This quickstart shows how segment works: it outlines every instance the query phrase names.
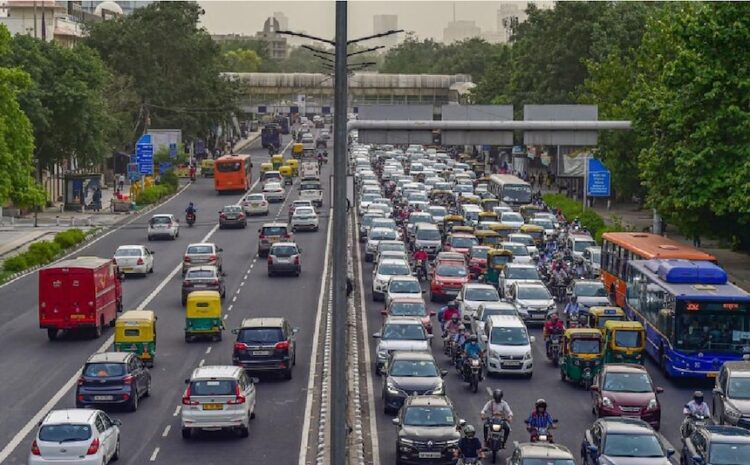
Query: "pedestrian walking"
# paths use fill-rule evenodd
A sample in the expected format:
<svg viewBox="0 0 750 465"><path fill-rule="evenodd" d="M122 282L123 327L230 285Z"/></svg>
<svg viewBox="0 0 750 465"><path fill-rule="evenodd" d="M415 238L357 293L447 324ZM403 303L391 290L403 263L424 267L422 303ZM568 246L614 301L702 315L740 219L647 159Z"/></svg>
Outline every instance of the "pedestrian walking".
<svg viewBox="0 0 750 465"><path fill-rule="evenodd" d="M93 194L92 198L93 206L94 211L99 212L101 209L101 199L102 195L101 190L98 186Z"/></svg>
<svg viewBox="0 0 750 465"><path fill-rule="evenodd" d="M697 248L700 248L701 246L701 241L700 234L698 233L694 233L693 236L693 246Z"/></svg>
<svg viewBox="0 0 750 465"><path fill-rule="evenodd" d="M124 189L125 179L125 175L123 174L119 174L118 177L118 185L119 191L123 191Z"/></svg>

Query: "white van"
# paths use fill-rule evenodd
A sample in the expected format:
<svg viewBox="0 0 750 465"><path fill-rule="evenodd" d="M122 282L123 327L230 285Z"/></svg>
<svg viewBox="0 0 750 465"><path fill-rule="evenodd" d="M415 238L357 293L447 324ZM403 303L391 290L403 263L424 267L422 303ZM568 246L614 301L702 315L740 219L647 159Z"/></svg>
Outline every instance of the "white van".
<svg viewBox="0 0 750 465"><path fill-rule="evenodd" d="M513 374L522 374L530 378L533 373L533 356L531 345L535 340L534 336L529 336L524 322L518 316L502 315L495 315L488 318L484 327L484 333L481 337L485 352L485 363L488 373Z"/></svg>

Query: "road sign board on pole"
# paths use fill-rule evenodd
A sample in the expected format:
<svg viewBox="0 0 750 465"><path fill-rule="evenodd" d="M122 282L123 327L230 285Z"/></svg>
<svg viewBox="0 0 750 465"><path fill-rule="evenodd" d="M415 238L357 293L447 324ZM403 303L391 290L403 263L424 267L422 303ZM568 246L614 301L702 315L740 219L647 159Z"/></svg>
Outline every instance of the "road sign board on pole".
<svg viewBox="0 0 750 465"><path fill-rule="evenodd" d="M177 154L177 144L175 143L170 143L169 146L169 154L170 158L176 158Z"/></svg>
<svg viewBox="0 0 750 465"><path fill-rule="evenodd" d="M592 158L588 159L586 184L587 196L592 197L609 197L611 194L611 173L599 160Z"/></svg>
<svg viewBox="0 0 750 465"><path fill-rule="evenodd" d="M139 167L139 173L147 175L153 175L153 146L150 135L143 134L136 145L136 161Z"/></svg>

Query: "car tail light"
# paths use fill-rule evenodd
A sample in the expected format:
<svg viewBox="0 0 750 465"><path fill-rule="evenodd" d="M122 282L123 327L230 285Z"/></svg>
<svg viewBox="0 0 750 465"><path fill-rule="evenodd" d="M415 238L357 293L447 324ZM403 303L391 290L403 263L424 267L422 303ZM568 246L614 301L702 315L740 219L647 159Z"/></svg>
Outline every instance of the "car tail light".
<svg viewBox="0 0 750 465"><path fill-rule="evenodd" d="M217 260L217 255L212 255L210 256L209 257L209 261L213 261L212 262Z"/></svg>
<svg viewBox="0 0 750 465"><path fill-rule="evenodd" d="M224 213L222 213L224 212L220 213L220 217L221 219L225 219L226 217Z"/></svg>
<svg viewBox="0 0 750 465"><path fill-rule="evenodd" d="M133 375L126 375L122 380L124 384L129 385L133 384L133 383L135 379Z"/></svg>
<svg viewBox="0 0 750 465"><path fill-rule="evenodd" d="M191 390L190 386L188 386L183 396L182 400L182 404L185 405L189 405L193 406L194 405L198 405L198 401L191 400L190 395L191 397Z"/></svg>
<svg viewBox="0 0 750 465"><path fill-rule="evenodd" d="M269 256L267 258L267 263L268 265L272 265L274 261L273 256L269 254Z"/></svg>
<svg viewBox="0 0 750 465"><path fill-rule="evenodd" d="M137 263L137 265L143 265L144 263L144 262L143 258L138 258Z"/></svg>
<svg viewBox="0 0 750 465"><path fill-rule="evenodd" d="M78 378L77 383L79 386L84 384L86 380L84 380L86 379L82 376Z"/></svg>
<svg viewBox="0 0 750 465"><path fill-rule="evenodd" d="M248 345L244 343L239 342L235 342L234 345L234 350L236 351L240 350L244 350L248 349Z"/></svg>
<svg viewBox="0 0 750 465"><path fill-rule="evenodd" d="M277 350L288 350L289 348L289 342L287 341L283 341L276 343L274 347Z"/></svg>
<svg viewBox="0 0 750 465"><path fill-rule="evenodd" d="M193 286L193 283L190 281L184 281L182 286L188 288Z"/></svg>
<svg viewBox="0 0 750 465"><path fill-rule="evenodd" d="M243 213L241 213L238 215L239 219L243 219L245 218L245 214Z"/></svg>
<svg viewBox="0 0 750 465"><path fill-rule="evenodd" d="M289 237L291 236L287 233L286 233L282 235L282 238L287 239L291 238Z"/></svg>
<svg viewBox="0 0 750 465"><path fill-rule="evenodd" d="M226 403L228 404L233 405L243 404L246 400L245 396L241 393L239 385L235 385L235 398L234 400L230 400Z"/></svg>
<svg viewBox="0 0 750 465"><path fill-rule="evenodd" d="M219 281L218 279L214 279L212 282L213 285L219 285Z"/></svg>
<svg viewBox="0 0 750 465"><path fill-rule="evenodd" d="M294 258L294 264L296 265L300 265L300 259L299 255L296 255Z"/></svg>
<svg viewBox="0 0 750 465"><path fill-rule="evenodd" d="M41 456L41 453L36 440L35 439L32 443L31 448L31 454L37 456Z"/></svg>
<svg viewBox="0 0 750 465"><path fill-rule="evenodd" d="M97 453L99 448L100 443L98 438L94 438L91 443L87 451L87 455L93 455Z"/></svg>
<svg viewBox="0 0 750 465"><path fill-rule="evenodd" d="M188 263L191 262L191 258L189 256L185 256L183 260L183 261Z"/></svg>
<svg viewBox="0 0 750 465"><path fill-rule="evenodd" d="M265 237L266 237L264 233L260 233L259 235L259 239L265 239Z"/></svg>

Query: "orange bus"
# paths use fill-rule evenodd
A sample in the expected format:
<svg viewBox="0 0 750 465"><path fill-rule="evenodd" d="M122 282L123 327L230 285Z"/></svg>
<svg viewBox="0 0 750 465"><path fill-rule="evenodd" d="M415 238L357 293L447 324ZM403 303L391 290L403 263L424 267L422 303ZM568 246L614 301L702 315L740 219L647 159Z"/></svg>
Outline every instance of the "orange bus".
<svg viewBox="0 0 750 465"><path fill-rule="evenodd" d="M656 234L633 232L610 232L604 234L601 255L601 276L606 288L609 292L611 301L617 305L625 308L626 284L626 274L628 260L673 259L683 259L716 262L716 257L680 242Z"/></svg>
<svg viewBox="0 0 750 465"><path fill-rule="evenodd" d="M236 191L248 191L251 185L251 170L252 164L249 155L224 155L214 161L214 181L215 189L218 193Z"/></svg>

